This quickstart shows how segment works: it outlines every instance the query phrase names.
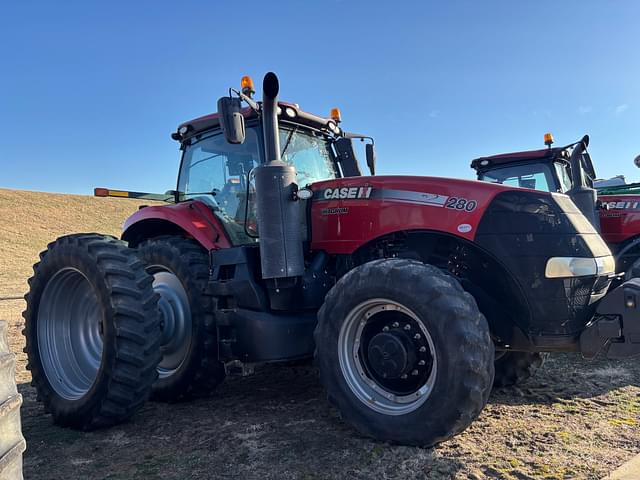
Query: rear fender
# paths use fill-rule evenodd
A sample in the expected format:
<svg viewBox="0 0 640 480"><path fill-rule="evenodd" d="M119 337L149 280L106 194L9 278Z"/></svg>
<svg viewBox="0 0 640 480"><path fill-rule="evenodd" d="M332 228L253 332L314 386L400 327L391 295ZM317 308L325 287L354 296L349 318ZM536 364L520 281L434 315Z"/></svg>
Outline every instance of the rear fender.
<svg viewBox="0 0 640 480"><path fill-rule="evenodd" d="M122 238L134 247L146 239L169 234L176 234L195 239L204 248L208 250L216 250L222 248L229 248L231 244L221 222L213 213L207 205L199 201L188 201L173 205L144 207L129 217L124 224Z"/></svg>

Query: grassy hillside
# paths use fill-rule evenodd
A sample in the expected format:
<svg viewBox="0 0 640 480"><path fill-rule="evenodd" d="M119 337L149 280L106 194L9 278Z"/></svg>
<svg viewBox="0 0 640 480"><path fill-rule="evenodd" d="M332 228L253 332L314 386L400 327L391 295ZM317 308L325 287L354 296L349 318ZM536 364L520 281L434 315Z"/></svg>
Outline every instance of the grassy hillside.
<svg viewBox="0 0 640 480"><path fill-rule="evenodd" d="M32 274L32 264L37 261L39 252L43 250L49 242L61 235L78 232L97 232L115 235L119 235L123 221L141 205L148 202L111 198L97 198L88 196L56 194L0 189L0 297L22 295L27 289L26 279Z"/></svg>

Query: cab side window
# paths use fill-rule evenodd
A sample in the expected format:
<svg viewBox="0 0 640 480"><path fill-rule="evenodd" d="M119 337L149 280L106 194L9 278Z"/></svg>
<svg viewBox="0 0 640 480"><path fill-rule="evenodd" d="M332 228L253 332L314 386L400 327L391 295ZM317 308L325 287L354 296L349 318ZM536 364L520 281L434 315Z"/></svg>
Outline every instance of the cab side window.
<svg viewBox="0 0 640 480"><path fill-rule="evenodd" d="M246 235L244 225L248 174L259 162L257 134L254 129L247 129L247 140L241 145L228 144L222 134L215 134L195 141L186 149L183 158L179 180L180 200L197 199L209 205L217 216L221 219L233 243L238 244L250 243L255 240Z"/></svg>

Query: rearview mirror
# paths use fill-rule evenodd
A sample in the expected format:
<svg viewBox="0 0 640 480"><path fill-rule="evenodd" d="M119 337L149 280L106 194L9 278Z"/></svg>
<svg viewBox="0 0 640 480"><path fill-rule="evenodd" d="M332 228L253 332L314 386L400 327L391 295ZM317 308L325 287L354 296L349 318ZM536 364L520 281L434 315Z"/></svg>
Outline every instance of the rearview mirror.
<svg viewBox="0 0 640 480"><path fill-rule="evenodd" d="M246 133L245 128L244 117L241 112L241 101L239 98L227 97L223 97L218 100L217 106L220 122L223 132L228 143L233 144L242 144L245 140Z"/></svg>
<svg viewBox="0 0 640 480"><path fill-rule="evenodd" d="M373 143L367 143L365 146L366 161L371 174L371 175L375 175L375 171L376 157L375 148Z"/></svg>

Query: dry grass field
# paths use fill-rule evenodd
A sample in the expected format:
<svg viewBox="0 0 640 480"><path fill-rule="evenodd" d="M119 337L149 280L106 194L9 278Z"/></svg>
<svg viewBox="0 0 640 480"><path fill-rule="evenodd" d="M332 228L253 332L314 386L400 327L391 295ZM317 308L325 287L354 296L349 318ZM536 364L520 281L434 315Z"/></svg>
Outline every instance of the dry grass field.
<svg viewBox="0 0 640 480"><path fill-rule="evenodd" d="M0 300L0 318L10 322L12 345L19 361L17 376L20 390L24 396L23 429L28 445L24 464L26 480L237 478L242 479L451 479L599 479L640 451L640 361L598 361L588 363L573 355L554 355L538 375L518 388L494 391L486 410L466 432L433 449L393 446L359 437L326 403L312 367L266 368L252 377L228 379L212 398L176 405L149 403L129 423L106 430L86 433L57 428L35 398L22 351L22 300ZM135 201L0 190L0 297L22 295L38 252L59 235L82 230L118 234L122 221L140 205Z"/></svg>

